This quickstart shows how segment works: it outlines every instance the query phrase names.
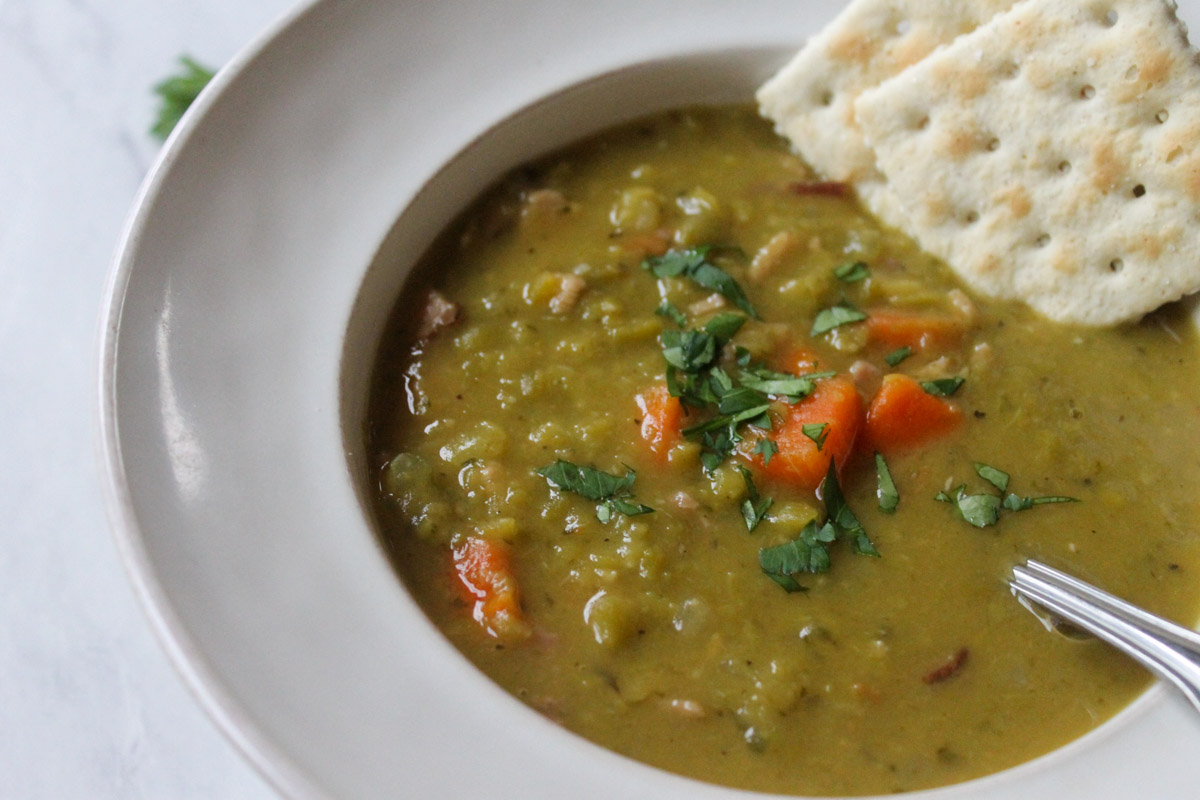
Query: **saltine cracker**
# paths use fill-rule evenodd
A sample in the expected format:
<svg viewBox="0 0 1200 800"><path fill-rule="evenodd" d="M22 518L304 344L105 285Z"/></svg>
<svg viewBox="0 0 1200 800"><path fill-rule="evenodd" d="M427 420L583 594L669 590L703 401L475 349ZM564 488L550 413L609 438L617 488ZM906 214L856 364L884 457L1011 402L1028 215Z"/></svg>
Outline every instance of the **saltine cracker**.
<svg viewBox="0 0 1200 800"><path fill-rule="evenodd" d="M861 96L854 105L856 118L886 179L887 192L874 194L873 211L914 237L927 251L947 261L974 288L992 296L1021 299L1055 320L1088 324L1113 324L1136 319L1158 306L1200 289L1200 67L1171 6L1159 0L1027 0Z"/></svg>

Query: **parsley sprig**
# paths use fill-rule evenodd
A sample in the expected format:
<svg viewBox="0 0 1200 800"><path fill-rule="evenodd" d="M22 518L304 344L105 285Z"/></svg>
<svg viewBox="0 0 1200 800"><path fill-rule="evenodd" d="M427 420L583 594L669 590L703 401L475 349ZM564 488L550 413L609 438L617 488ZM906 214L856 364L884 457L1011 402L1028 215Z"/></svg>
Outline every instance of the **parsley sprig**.
<svg viewBox="0 0 1200 800"><path fill-rule="evenodd" d="M171 76L154 86L153 92L161 99L156 120L150 131L152 135L161 140L165 140L173 130L183 115L200 93L214 76L214 71L196 61L185 54L179 60L182 69L179 74Z"/></svg>
<svg viewBox="0 0 1200 800"><path fill-rule="evenodd" d="M825 503L826 521L819 526L815 520L809 522L795 539L776 546L759 549L759 564L764 573L789 593L808 590L794 576L801 574L814 574L828 571L831 563L829 545L840 539L849 541L854 553L875 557L879 554L857 517L849 507L838 482L834 460L831 459L827 474L821 485L821 495Z"/></svg>
<svg viewBox="0 0 1200 800"><path fill-rule="evenodd" d="M537 474L543 477L556 488L574 493L592 501L600 501L596 508L597 519L606 524L616 512L631 516L648 513L655 510L647 506L632 502L632 488L637 472L629 467L623 476L614 475L588 466L582 466L560 459L547 466L536 470Z"/></svg>
<svg viewBox="0 0 1200 800"><path fill-rule="evenodd" d="M709 254L714 249L710 245L682 250L671 250L662 255L648 258L642 264L643 268L660 278L681 276L688 278L702 287L715 291L727 298L753 318L759 318L758 314L749 301L741 287L732 277L709 258Z"/></svg>
<svg viewBox="0 0 1200 800"><path fill-rule="evenodd" d="M1025 497L1007 491L1011 480L1009 473L989 465L975 462L974 468L978 476L999 490L1000 494L984 493L968 494L964 483L949 492L939 492L934 499L956 506L963 519L975 527L982 528L994 525L999 521L1001 510L1013 512L1028 510L1037 505L1072 502L1078 502L1077 498L1060 496Z"/></svg>

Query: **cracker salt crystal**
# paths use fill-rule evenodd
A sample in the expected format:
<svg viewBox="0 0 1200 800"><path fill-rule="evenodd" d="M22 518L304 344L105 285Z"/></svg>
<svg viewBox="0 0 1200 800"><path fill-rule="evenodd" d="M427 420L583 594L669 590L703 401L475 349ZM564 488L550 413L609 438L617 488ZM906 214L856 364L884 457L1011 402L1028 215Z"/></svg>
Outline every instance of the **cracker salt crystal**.
<svg viewBox="0 0 1200 800"><path fill-rule="evenodd" d="M947 261L973 287L992 296L1021 299L1055 320L1098 325L1133 321L1162 304L1200 289L1200 67L1171 6L1159 0L1027 0L875 88L861 94L854 113L885 177L887 190L866 197L880 218L910 233L927 251Z"/></svg>
<svg viewBox="0 0 1200 800"><path fill-rule="evenodd" d="M867 147L855 122L853 103L860 93L925 57L930 52L1012 6L1015 0L853 0L838 17L819 33L783 69L760 89L757 97L762 113L774 122L779 133L789 139L808 162L829 179L863 184L875 178L873 152Z"/></svg>

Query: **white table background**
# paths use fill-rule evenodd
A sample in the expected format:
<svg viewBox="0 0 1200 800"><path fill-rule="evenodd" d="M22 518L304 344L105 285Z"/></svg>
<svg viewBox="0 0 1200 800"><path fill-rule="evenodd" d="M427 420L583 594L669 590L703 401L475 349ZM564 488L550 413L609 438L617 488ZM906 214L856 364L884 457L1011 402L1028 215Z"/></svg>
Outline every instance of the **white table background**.
<svg viewBox="0 0 1200 800"><path fill-rule="evenodd" d="M185 689L155 640L126 580L105 516L96 458L96 353L101 298L112 255L135 193L159 149L146 132L154 117L150 86L174 70L182 52L217 67L294 4L294 0L0 0L0 798L264 798L274 793L223 737Z"/></svg>

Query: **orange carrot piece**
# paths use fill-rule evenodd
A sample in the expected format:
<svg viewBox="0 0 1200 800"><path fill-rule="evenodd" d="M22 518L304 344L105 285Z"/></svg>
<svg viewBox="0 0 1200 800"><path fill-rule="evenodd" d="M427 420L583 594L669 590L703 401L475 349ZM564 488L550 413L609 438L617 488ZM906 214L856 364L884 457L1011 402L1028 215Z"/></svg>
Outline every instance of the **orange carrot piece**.
<svg viewBox="0 0 1200 800"><path fill-rule="evenodd" d="M511 566L511 552L507 543L476 537L467 537L453 552L453 560L460 587L469 601L473 601L473 618L493 637L511 640L525 638L530 634L520 603L519 588Z"/></svg>
<svg viewBox="0 0 1200 800"><path fill-rule="evenodd" d="M635 399L641 414L641 437L655 456L664 461L669 451L681 440L683 409L678 398L671 396L665 384L658 384L637 395Z"/></svg>
<svg viewBox="0 0 1200 800"><path fill-rule="evenodd" d="M944 398L932 396L923 390L918 382L906 375L894 373L885 376L881 386L869 405L866 418L865 440L871 447L885 452L924 443L951 432L961 423L963 416L958 405Z"/></svg>
<svg viewBox="0 0 1200 800"><path fill-rule="evenodd" d="M819 371L819 359L815 354L808 350L801 348L796 348L785 352L778 362L778 367L781 371L799 375Z"/></svg>
<svg viewBox="0 0 1200 800"><path fill-rule="evenodd" d="M952 348L960 343L966 331L966 326L963 320L945 314L910 312L884 309L869 311L866 323L870 339L891 348L909 347L916 350Z"/></svg>
<svg viewBox="0 0 1200 800"><path fill-rule="evenodd" d="M831 458L835 460L840 471L851 453L860 428L863 414L862 402L854 383L845 377L838 376L817 382L814 392L810 396L787 408L785 419L765 436L775 441L777 451L768 463L761 454L755 453L750 456L764 474L804 489L815 489L826 476ZM823 423L827 425L821 447L803 431L804 425L818 425ZM748 453L756 443L746 440L750 447L742 452Z"/></svg>

